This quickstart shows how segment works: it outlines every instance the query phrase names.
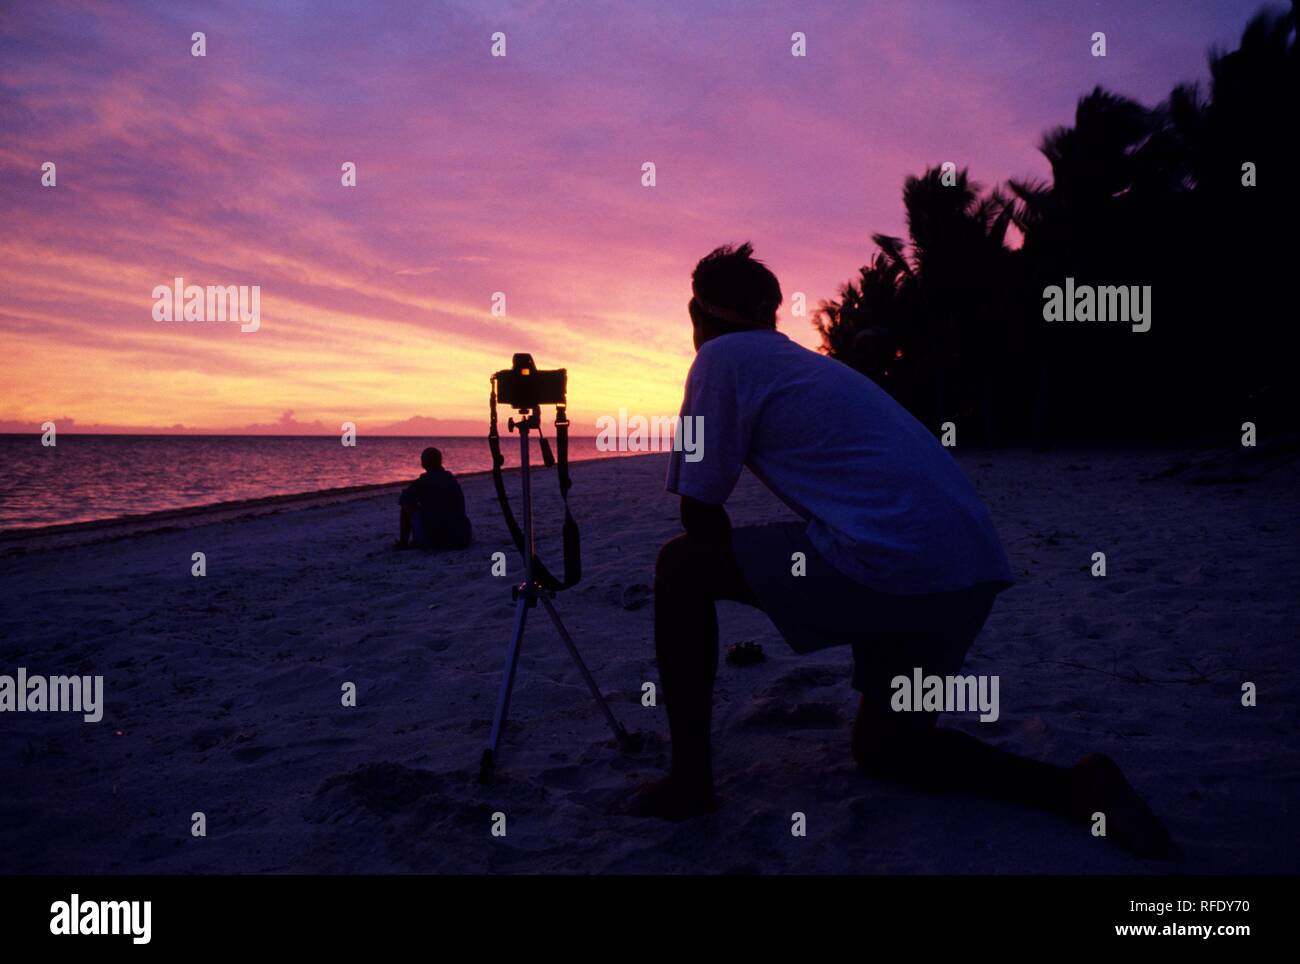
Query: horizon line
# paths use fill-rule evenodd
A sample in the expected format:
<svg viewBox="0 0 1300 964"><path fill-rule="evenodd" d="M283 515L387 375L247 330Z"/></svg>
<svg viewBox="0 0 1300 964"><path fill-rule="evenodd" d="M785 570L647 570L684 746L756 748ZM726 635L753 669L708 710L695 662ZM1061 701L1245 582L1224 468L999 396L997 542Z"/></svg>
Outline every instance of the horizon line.
<svg viewBox="0 0 1300 964"><path fill-rule="evenodd" d="M194 431L184 432L142 431L82 432L69 430L58 432L58 437L74 436L89 437L156 437L179 438L197 437L210 438L316 438L339 439L339 433L235 433L219 431ZM375 433L369 434L357 433L357 438L397 438L410 439L433 438L481 438L486 440L487 434L485 429L482 434L445 433L426 434ZM44 433L38 430L18 432L6 431L0 432L0 437L41 437ZM586 435L576 435L570 434L568 438L598 438L600 434Z"/></svg>

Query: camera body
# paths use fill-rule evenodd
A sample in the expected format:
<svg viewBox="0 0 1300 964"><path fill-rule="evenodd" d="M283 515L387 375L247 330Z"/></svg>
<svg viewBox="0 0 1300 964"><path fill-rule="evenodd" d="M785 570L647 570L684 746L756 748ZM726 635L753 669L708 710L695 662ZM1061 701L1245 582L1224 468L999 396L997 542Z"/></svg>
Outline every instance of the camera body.
<svg viewBox="0 0 1300 964"><path fill-rule="evenodd" d="M511 369L498 371L493 377L499 401L518 410L535 409L542 405L564 405L566 401L567 369L547 370L538 370L530 353L516 353L513 357Z"/></svg>

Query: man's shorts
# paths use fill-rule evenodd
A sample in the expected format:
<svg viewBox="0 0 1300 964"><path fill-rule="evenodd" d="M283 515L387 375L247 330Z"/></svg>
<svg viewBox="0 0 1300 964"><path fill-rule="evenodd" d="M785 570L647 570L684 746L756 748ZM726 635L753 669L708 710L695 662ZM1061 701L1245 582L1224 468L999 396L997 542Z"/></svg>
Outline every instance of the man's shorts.
<svg viewBox="0 0 1300 964"><path fill-rule="evenodd" d="M869 706L888 712L894 676L909 676L919 666L925 675L956 676L989 614L995 596L1006 587L1006 583L982 583L959 591L912 595L882 593L863 586L831 565L810 543L802 521L735 528L732 532L733 553L760 606L796 653L807 653L838 645L851 645L854 658L853 687L863 694ZM792 554L802 552L806 565L805 576L794 576Z"/></svg>

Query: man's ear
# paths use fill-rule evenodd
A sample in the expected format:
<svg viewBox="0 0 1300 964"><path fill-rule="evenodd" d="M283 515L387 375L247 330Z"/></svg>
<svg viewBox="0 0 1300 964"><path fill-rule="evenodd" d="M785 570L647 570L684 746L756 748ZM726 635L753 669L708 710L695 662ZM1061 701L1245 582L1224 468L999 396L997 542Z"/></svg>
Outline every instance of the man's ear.
<svg viewBox="0 0 1300 964"><path fill-rule="evenodd" d="M693 325L693 339L697 351L704 344L718 336L722 331L712 316L704 315L700 321Z"/></svg>

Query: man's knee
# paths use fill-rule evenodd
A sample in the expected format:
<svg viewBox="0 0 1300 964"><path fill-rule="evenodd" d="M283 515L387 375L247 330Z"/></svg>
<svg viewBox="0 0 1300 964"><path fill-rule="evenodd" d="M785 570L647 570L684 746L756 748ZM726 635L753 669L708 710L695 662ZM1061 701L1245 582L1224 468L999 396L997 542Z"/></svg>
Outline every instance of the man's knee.
<svg viewBox="0 0 1300 964"><path fill-rule="evenodd" d="M683 533L672 538L661 546L655 563L655 584L657 593L662 589L709 593L722 561L715 545Z"/></svg>
<svg viewBox="0 0 1300 964"><path fill-rule="evenodd" d="M660 548L655 563L655 579L657 584L682 577L692 565L692 548L685 533L678 535L666 542Z"/></svg>

